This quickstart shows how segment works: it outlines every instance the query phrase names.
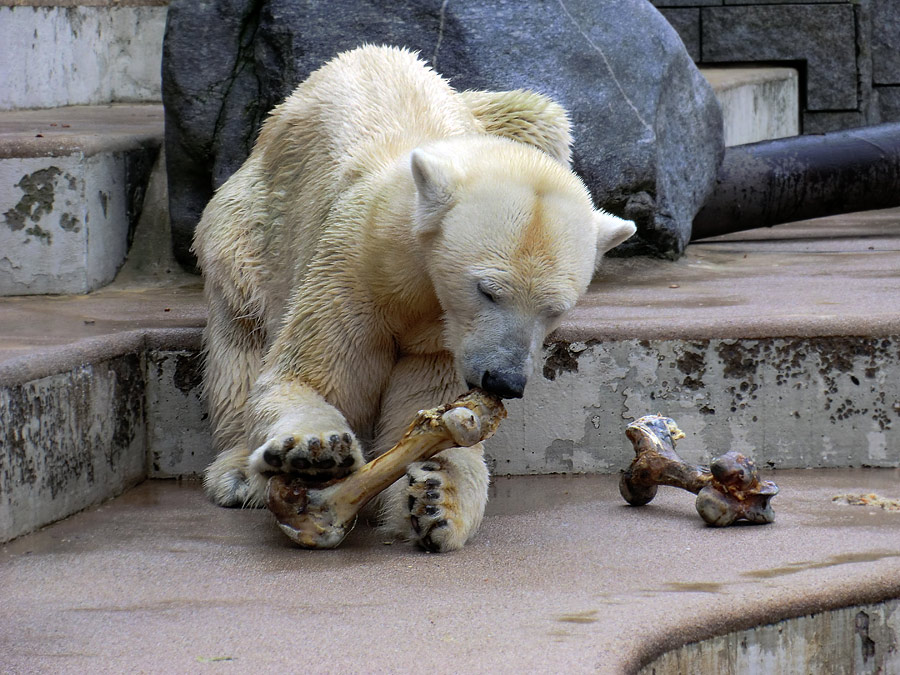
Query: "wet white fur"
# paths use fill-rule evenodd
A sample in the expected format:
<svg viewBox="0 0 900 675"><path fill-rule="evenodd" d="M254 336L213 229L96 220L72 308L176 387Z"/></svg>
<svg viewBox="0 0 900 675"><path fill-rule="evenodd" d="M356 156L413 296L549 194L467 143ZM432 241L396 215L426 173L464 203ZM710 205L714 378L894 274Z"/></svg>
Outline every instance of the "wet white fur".
<svg viewBox="0 0 900 675"><path fill-rule="evenodd" d="M568 167L569 124L564 109L534 92L457 92L407 50L370 46L342 54L314 73L267 119L250 158L215 194L198 225L194 247L205 276L209 311L205 387L219 456L207 471L205 485L212 499L223 505L260 504L265 463L256 450L272 439L322 437L353 431L355 454L377 455L392 446L416 410L449 401L465 389L466 368L479 369L504 350L504 335L523 334L530 365L546 335L585 290L601 254L633 233L634 225L593 209L587 190ZM487 497L488 475L480 448L448 450L441 455L441 505L447 522L435 536L438 550L459 549L479 526ZM403 479L387 492L383 511L389 531L415 539L408 512L409 480ZM490 283L502 302L485 304L476 284Z"/></svg>

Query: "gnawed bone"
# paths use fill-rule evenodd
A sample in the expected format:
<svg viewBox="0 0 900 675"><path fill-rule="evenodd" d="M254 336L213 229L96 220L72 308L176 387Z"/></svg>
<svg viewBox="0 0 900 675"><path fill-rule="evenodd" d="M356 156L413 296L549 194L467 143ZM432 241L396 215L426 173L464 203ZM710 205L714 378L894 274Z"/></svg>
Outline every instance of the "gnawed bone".
<svg viewBox="0 0 900 675"><path fill-rule="evenodd" d="M676 441L685 436L672 419L657 415L643 416L627 426L626 435L633 445L637 457L620 478L620 493L629 504L639 507L648 503L655 497L659 484L681 488L698 495L695 504L698 513L708 525L727 526L741 518L754 523L772 523L776 517L769 501L779 492L777 487L772 481L760 481L754 462L739 452L729 452L713 459L709 468L685 463L674 450Z"/></svg>
<svg viewBox="0 0 900 675"><path fill-rule="evenodd" d="M469 392L452 403L433 409L420 411L399 442L391 449L346 477L323 484L310 485L298 477L287 474L276 474L269 479L266 491L266 505L275 516L279 526L292 541L305 548L326 549L337 547L352 529L359 511L374 497L404 475L409 464L427 459L441 451L453 447L469 447L492 436L507 413L500 399L477 389Z"/></svg>

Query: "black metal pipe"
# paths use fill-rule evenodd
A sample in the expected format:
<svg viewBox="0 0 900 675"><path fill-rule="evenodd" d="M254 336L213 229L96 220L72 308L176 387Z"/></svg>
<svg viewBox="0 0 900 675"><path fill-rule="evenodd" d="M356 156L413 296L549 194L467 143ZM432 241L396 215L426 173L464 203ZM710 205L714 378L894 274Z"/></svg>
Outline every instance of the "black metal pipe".
<svg viewBox="0 0 900 675"><path fill-rule="evenodd" d="M900 206L900 122L817 135L800 136L732 147L726 150L713 193L693 221L692 240L744 230L836 214Z"/></svg>

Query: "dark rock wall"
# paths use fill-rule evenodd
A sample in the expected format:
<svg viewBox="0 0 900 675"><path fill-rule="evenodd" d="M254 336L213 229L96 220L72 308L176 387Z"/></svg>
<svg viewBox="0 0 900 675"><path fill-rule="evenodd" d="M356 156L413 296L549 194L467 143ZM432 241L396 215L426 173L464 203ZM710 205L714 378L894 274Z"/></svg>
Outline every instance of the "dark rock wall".
<svg viewBox="0 0 900 675"><path fill-rule="evenodd" d="M246 159L264 114L316 68L340 52L367 43L400 45L415 49L459 90L530 88L558 99L572 114L575 140L574 166L590 188L598 205L638 221L639 239L630 249L671 257L678 256L688 240L692 220L712 186L722 150L721 114L711 90L694 66L674 30L646 0L498 2L425 0L334 0L328 3L291 0L178 0L170 6L164 51L163 88L166 111L170 206L176 254L184 265L194 264L188 251L193 230L209 197Z"/></svg>

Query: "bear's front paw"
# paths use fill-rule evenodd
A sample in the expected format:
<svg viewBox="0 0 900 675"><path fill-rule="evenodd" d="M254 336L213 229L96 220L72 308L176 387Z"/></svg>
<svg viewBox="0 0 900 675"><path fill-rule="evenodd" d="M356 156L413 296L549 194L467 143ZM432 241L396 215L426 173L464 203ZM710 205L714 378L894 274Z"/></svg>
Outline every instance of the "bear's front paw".
<svg viewBox="0 0 900 675"><path fill-rule="evenodd" d="M438 457L424 462L411 464L407 471L408 487L408 508L413 541L428 552L446 552L461 549L479 522L468 522L465 511L457 500L458 492L452 484L449 474Z"/></svg>
<svg viewBox="0 0 900 675"><path fill-rule="evenodd" d="M271 438L253 452L249 463L252 470L260 474L277 473L301 474L316 480L324 480L342 477L358 469L364 462L358 442L353 434L348 431L330 431L319 434L282 434Z"/></svg>

